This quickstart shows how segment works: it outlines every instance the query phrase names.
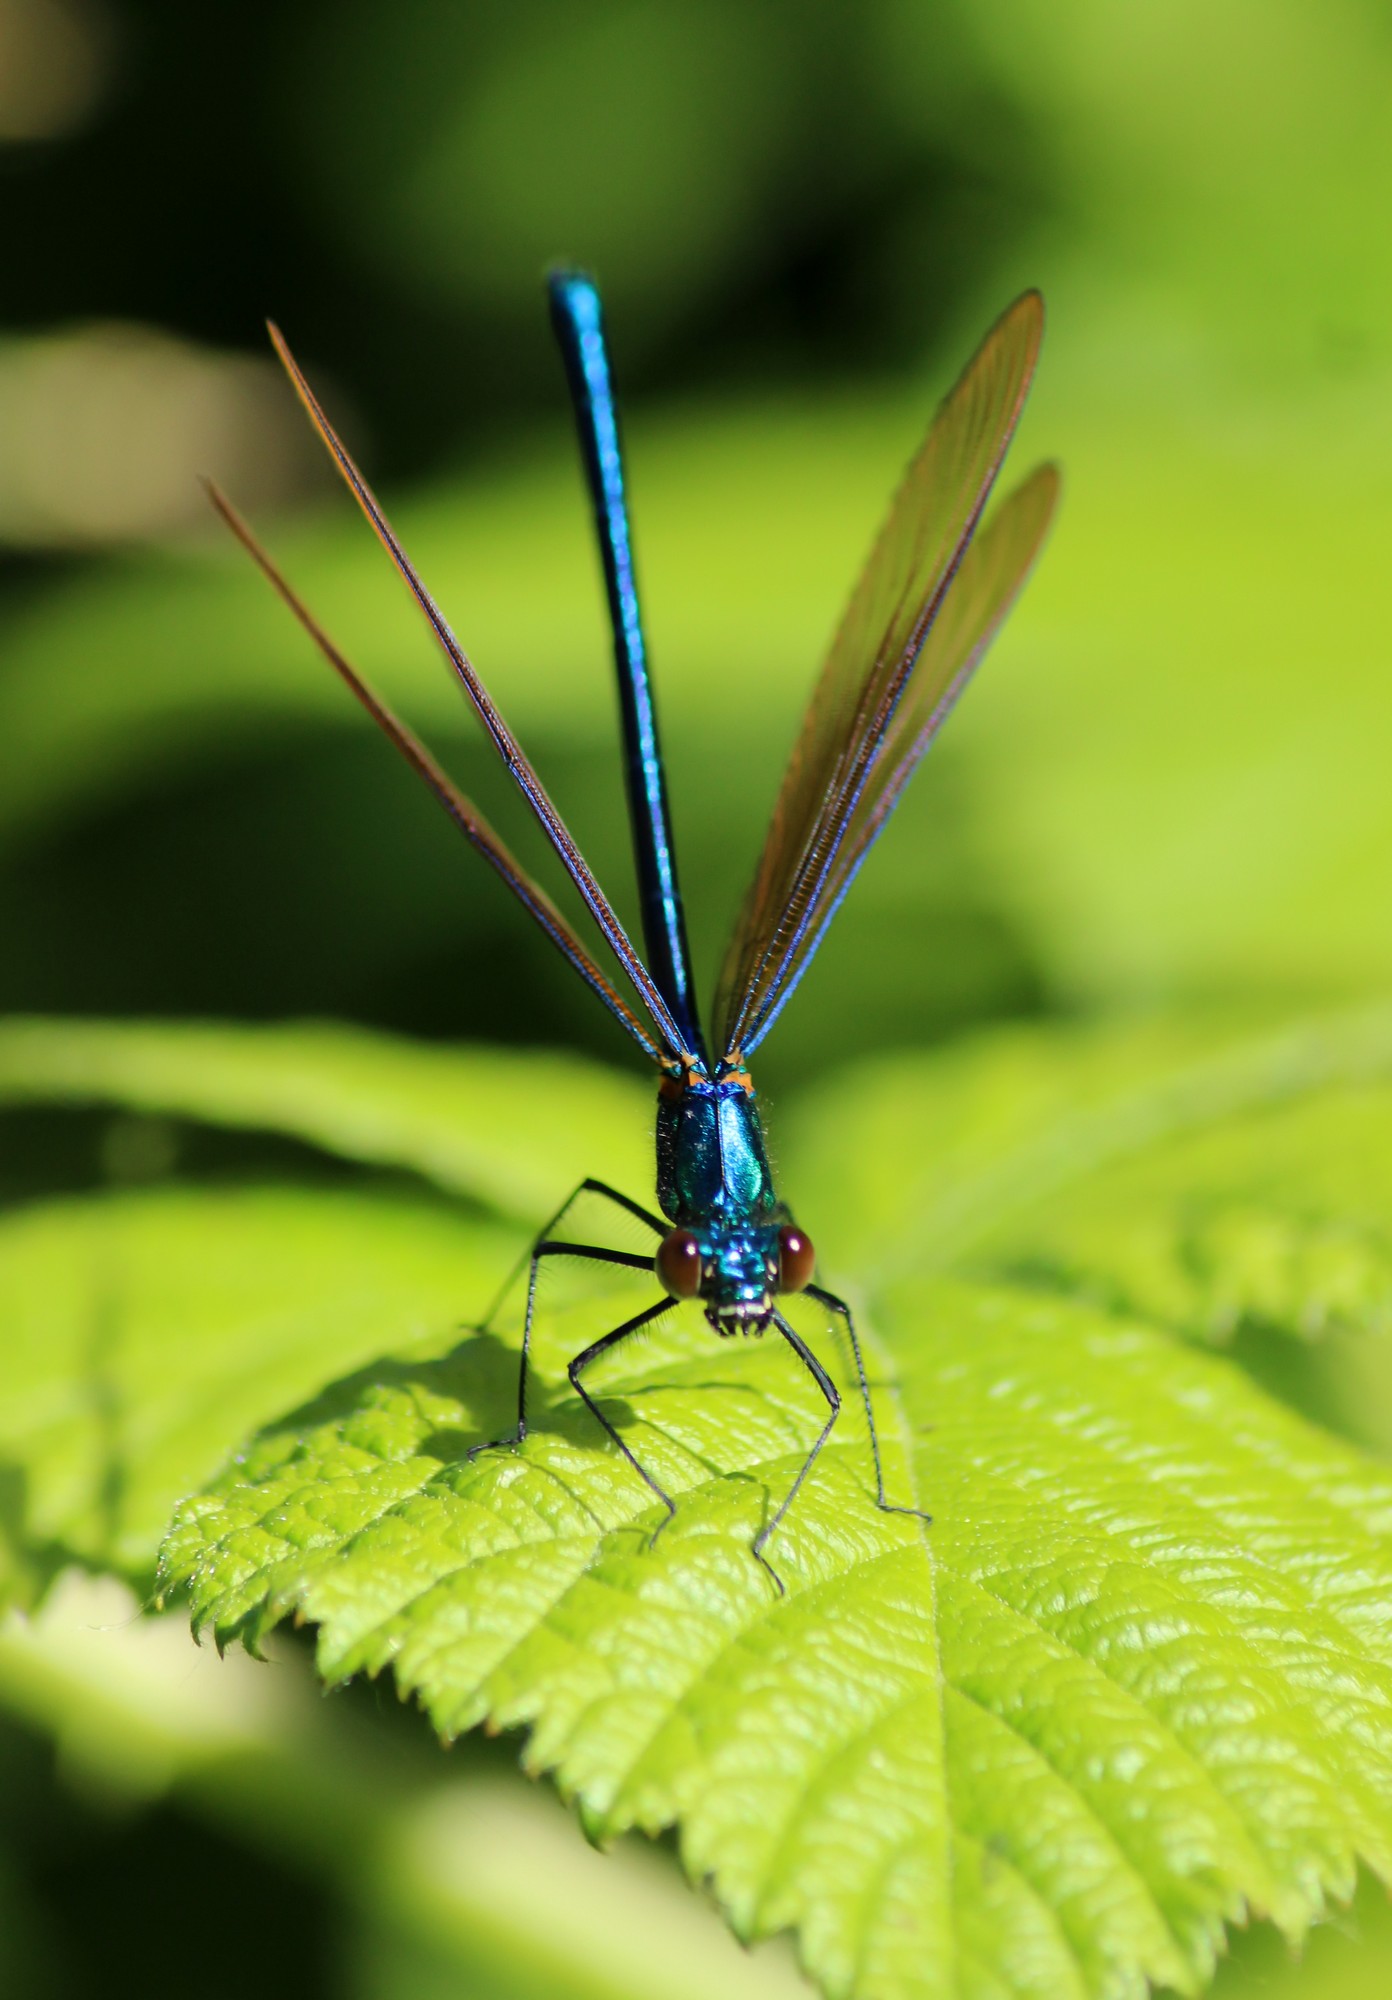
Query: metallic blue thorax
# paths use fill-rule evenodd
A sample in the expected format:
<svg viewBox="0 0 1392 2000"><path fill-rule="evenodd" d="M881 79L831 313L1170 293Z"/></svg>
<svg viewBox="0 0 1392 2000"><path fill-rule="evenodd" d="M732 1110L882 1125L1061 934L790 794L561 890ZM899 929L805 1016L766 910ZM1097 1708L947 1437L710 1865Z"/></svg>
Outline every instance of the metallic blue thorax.
<svg viewBox="0 0 1392 2000"><path fill-rule="evenodd" d="M740 1226L765 1226L775 1219L777 1204L754 1093L743 1070L715 1081L689 1068L681 1078L665 1078L659 1094L656 1135L658 1200L665 1215L676 1225L696 1229L712 1223Z"/></svg>
<svg viewBox="0 0 1392 2000"><path fill-rule="evenodd" d="M691 1066L679 1077L666 1077L659 1091L656 1134L658 1200L673 1225L691 1231L699 1241L703 1264L702 1295L710 1323L720 1332L762 1332L769 1319L777 1280L779 1226L788 1218L776 1198L753 1089L743 1069L711 1080L699 1067Z"/></svg>

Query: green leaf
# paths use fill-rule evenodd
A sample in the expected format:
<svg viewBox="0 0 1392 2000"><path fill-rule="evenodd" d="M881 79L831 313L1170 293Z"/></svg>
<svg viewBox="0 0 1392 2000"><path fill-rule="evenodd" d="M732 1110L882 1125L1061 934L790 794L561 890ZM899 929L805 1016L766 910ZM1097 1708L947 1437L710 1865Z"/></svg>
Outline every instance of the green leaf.
<svg viewBox="0 0 1392 2000"><path fill-rule="evenodd" d="M623 1182L651 1171L641 1132L651 1117L649 1098L636 1081L576 1059L411 1045L337 1026L269 1027L60 1022L14 1019L0 1025L0 1103L113 1104L301 1138L343 1158L413 1169L450 1193L464 1194L502 1213L529 1218L555 1203L588 1172Z"/></svg>
<svg viewBox="0 0 1392 2000"><path fill-rule="evenodd" d="M126 1587L69 1573L34 1617L0 1619L0 1750L10 1784L18 1776L10 1718L51 1743L58 1769L104 1819L119 1805L121 1831L140 1855L139 1807L162 1795L219 1829L233 1847L248 1840L292 1871L296 1884L317 1880L335 1892L335 1954L355 1974L347 1992L399 2000L416 1992L408 1968L421 1959L435 1974L420 1990L468 1995L470 2000L651 2000L653 1939L663 1941L663 1992L673 2000L796 2000L807 1991L778 1947L750 1956L738 1949L713 1912L688 1895L676 1869L635 1840L603 1858L578 1841L563 1809L480 1742L443 1761L429 1733L371 1699L323 1701L302 1646L277 1645L273 1672L237 1653L193 1652L183 1617L144 1617ZM4 1916L62 1920L20 1874ZM21 1833L34 1811L33 1793L7 1799L10 1826ZM38 1990L22 1957L12 1992ZM84 1828L67 1800L67 1839L82 1841ZM38 1842L33 1876L43 1883L45 1841ZM372 1981L361 1979L363 1958L381 1962ZM64 1812L60 1796L43 1800L42 1813Z"/></svg>
<svg viewBox="0 0 1392 2000"><path fill-rule="evenodd" d="M863 1277L865 1330L892 1493L929 1507L934 1523L879 1512L855 1384L809 1300L795 1308L846 1392L847 1411L769 1551L788 1590L778 1598L749 1543L796 1475L823 1417L818 1392L780 1344L715 1340L694 1308L674 1309L639 1349L618 1348L591 1378L607 1414L679 1504L657 1541L663 1511L572 1395L565 1361L652 1294L647 1280L544 1296L528 1445L469 1460L467 1447L507 1430L516 1376L512 1329L468 1335L516 1236L452 1269L447 1248L479 1228L403 1191L236 1197L305 1203L346 1257L305 1255L303 1299L336 1282L352 1337L331 1350L330 1306L274 1389L235 1315L207 1314L240 1257L190 1273L183 1307L218 1391L198 1449L237 1456L179 1511L163 1550L163 1587L188 1589L197 1621L258 1648L279 1619L309 1620L327 1679L389 1670L447 1736L481 1724L525 1730L528 1766L553 1772L594 1838L676 1826L684 1861L746 1938L792 1929L809 1972L836 1996L1139 1996L1147 1980L1194 1992L1211 1971L1227 1924L1266 1914L1292 1939L1353 1888L1357 1860L1392 1875L1392 1475L1273 1396L1235 1362L1174 1337L1217 1332L1211 1298L1236 1297L1248 1322L1301 1333L1303 1313L1363 1329L1381 1283L1373 1250L1360 1293L1340 1261L1308 1261L1284 1288L1252 1285L1241 1232L1211 1228L1213 1290L1171 1295L1194 1215L1266 1217L1322 1241L1340 1223L1376 1249L1387 1218L1380 1145L1392 1018L1378 1010L1309 1027L1240 1036L1218 1024L1000 1035L938 1058L872 1065L801 1106L778 1153L788 1190L829 1263ZM240 1118L404 1164L475 1191L487 1163L458 1164L421 1108L419 1054L353 1037L335 1082L332 1042L313 1039L316 1111L289 1094L271 1033L273 1088L253 1089L258 1037L238 1043ZM91 1027L77 1075L52 1053L40 1092L195 1109L200 1088L219 1117L227 1089L185 1052L155 1086L157 1030L126 1069ZM94 1200L17 1219L53 1236L21 1290L43 1301L106 1204ZM114 1198L110 1214L185 1204L189 1263L227 1192ZM74 1374L73 1343L32 1361L31 1411ZM563 1090L552 1108L567 1158L586 1135ZM148 1522L175 1415L151 1436ZM375 1249L378 1210L399 1217L396 1260ZM266 1274L270 1293L292 1291L295 1230L286 1228L286 1268ZM98 1552L90 1496L65 1533ZM155 1383L130 1370L129 1434ZM445 1104L453 1055L425 1055ZM30 1421L30 1465L61 1463ZM133 1288L132 1318L173 1326ZM379 1260L374 1296L353 1257ZM434 1306L403 1309L431 1278ZM410 1115L389 1113L396 1074Z"/></svg>
<svg viewBox="0 0 1392 2000"><path fill-rule="evenodd" d="M5 1327L4 1394L0 1398L0 1448L13 1579L22 1596L73 1560L148 1580L160 1535L178 1498L213 1474L242 1435L333 1376L414 1339L438 1339L497 1288L517 1250L515 1239L424 1199L243 1187L220 1191L164 1190L35 1205L0 1218L0 1323Z"/></svg>
<svg viewBox="0 0 1392 2000"><path fill-rule="evenodd" d="M1297 1936L1330 1895L1349 1894L1355 1852L1392 1873L1392 1481L1267 1399L1227 1363L1181 1351L1151 1329L1019 1293L928 1281L894 1290L881 1309L934 1527L876 1512L863 1440L829 1449L775 1548L789 1596L778 1602L747 1548L768 1503L787 1489L816 1424L783 1354L764 1346L714 1354L692 1331L608 1374L605 1405L680 1504L673 1526L649 1549L660 1516L645 1488L558 1397L523 1455L441 1464L428 1439L483 1437L498 1418L490 1358L471 1342L400 1380L349 1385L305 1418L272 1426L230 1476L184 1509L165 1549L166 1581L191 1583L196 1621L253 1641L289 1613L318 1624L321 1667L330 1680L389 1666L447 1735L480 1724L529 1727L528 1764L553 1770L597 1837L680 1822L686 1866L713 1886L742 1937L796 1926L807 1965L833 1994L1125 1992L1141 1974L1190 1991L1211 1967L1223 1924L1252 1907Z"/></svg>
<svg viewBox="0 0 1392 2000"><path fill-rule="evenodd" d="M1392 1314L1392 1010L1384 1005L1236 1039L1231 1024L1159 1022L1121 1029L997 1033L910 1066L867 1063L829 1087L793 1127L794 1162L809 1204L822 1201L836 1260L880 1281L905 1268L966 1270L1092 1300L1202 1339L1227 1339L1252 1328L1306 1338L1326 1331L1385 1329ZM845 1145L867 1164L848 1186L840 1166Z"/></svg>

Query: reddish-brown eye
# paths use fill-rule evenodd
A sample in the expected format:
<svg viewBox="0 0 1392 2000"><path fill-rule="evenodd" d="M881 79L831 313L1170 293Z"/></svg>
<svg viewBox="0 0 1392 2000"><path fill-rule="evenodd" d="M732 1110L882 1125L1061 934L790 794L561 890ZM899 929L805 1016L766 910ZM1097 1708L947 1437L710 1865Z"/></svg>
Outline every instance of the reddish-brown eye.
<svg viewBox="0 0 1392 2000"><path fill-rule="evenodd" d="M779 1232L779 1290L786 1292L799 1292L811 1282L815 1266L815 1254L811 1242L803 1232L792 1226L783 1226Z"/></svg>
<svg viewBox="0 0 1392 2000"><path fill-rule="evenodd" d="M690 1299L698 1296L701 1282L702 1262L700 1246L695 1235L688 1230L675 1229L663 1241L656 1256L656 1272L668 1293L677 1298Z"/></svg>

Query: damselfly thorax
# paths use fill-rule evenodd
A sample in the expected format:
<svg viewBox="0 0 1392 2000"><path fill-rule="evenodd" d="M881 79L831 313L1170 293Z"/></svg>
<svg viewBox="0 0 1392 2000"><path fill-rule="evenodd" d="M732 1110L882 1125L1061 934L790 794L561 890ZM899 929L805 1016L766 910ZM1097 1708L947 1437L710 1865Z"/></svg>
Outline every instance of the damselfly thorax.
<svg viewBox="0 0 1392 2000"><path fill-rule="evenodd" d="M778 1295L803 1290L812 1278L815 1261L811 1245L776 1198L753 1082L741 1060L721 1064L712 1078L701 1060L692 1057L663 1076L658 1093L656 1132L656 1192L662 1213L674 1226L660 1244L654 1264L659 1278L673 1298L702 1300L708 1322L720 1334L762 1334L770 1324Z"/></svg>

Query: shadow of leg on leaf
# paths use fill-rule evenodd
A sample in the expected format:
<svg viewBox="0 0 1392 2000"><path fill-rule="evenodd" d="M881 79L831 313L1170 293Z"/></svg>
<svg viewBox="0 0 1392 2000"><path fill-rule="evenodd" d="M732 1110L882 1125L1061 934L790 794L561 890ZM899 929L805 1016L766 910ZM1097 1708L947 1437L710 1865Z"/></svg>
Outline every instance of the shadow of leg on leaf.
<svg viewBox="0 0 1392 2000"><path fill-rule="evenodd" d="M470 1326L445 1353L386 1353L325 1386L318 1394L263 1426L216 1486L260 1489L269 1506L270 1533L321 1547L341 1532L350 1540L421 1495L448 1512L456 1498L484 1508L530 1542L543 1532L572 1538L585 1518L599 1537L629 1526L648 1542L668 1495L682 1524L699 1535L731 1534L747 1547L789 1492L817 1430L815 1410L802 1417L795 1377L785 1385L777 1356L743 1355L703 1352L682 1333L652 1354L639 1347L619 1381L593 1384L602 1413L641 1462L641 1473L578 1396L564 1374L572 1329L552 1344L548 1372L529 1376L528 1436L520 1449L472 1450L508 1437L516 1424L519 1348L511 1338ZM775 1394L750 1373L771 1374ZM643 1489L648 1475L662 1492ZM650 1362L659 1379L644 1380Z"/></svg>
<svg viewBox="0 0 1392 2000"><path fill-rule="evenodd" d="M268 1422L256 1435L256 1444L305 1439L326 1428L346 1430L356 1422L391 1413L404 1425L401 1445L448 1463L507 1425L516 1406L517 1351L496 1334L480 1329L466 1329L464 1338L446 1353L431 1360L387 1354L330 1383L309 1400Z"/></svg>
<svg viewBox="0 0 1392 2000"><path fill-rule="evenodd" d="M472 1328L447 1354L431 1359L384 1355L326 1386L310 1400L271 1420L256 1433L250 1453L311 1444L315 1435L331 1429L351 1444L356 1438L391 1457L420 1455L436 1459L442 1467L464 1463L471 1448L505 1435L516 1421L519 1355L516 1347L489 1330ZM602 1431L566 1383L551 1384L533 1372L528 1387L528 1427L534 1436L554 1435L581 1447L610 1448ZM605 1411L620 1428L632 1423L637 1413L622 1396L604 1396ZM473 1460L475 1466L487 1466L488 1455Z"/></svg>

